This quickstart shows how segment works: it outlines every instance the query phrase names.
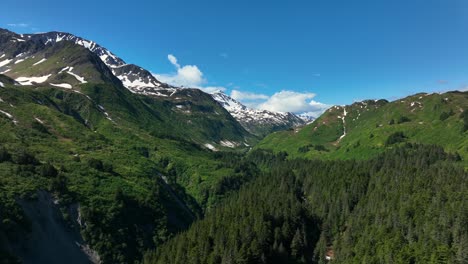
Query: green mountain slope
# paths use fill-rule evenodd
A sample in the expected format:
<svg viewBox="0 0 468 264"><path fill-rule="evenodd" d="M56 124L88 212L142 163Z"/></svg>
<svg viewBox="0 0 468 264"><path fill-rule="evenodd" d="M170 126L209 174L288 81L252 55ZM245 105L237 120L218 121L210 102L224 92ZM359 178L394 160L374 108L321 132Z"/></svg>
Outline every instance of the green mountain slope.
<svg viewBox="0 0 468 264"><path fill-rule="evenodd" d="M465 128L464 113L468 108L468 92L450 92L441 94L416 94L390 103L384 100L374 101L365 101L346 106L336 106L329 109L313 123L294 131L284 131L271 134L261 141L256 147L260 149L270 149L276 151L285 151L292 157L335 159L365 159L371 157L399 143L397 141L430 144L437 144L444 147L448 151L460 153L464 160L468 160L468 135ZM403 137L393 143L391 138L401 133Z"/></svg>
<svg viewBox="0 0 468 264"><path fill-rule="evenodd" d="M144 94L148 96L130 96L130 91L136 92L130 88L124 90L122 82L113 73L118 74L123 66L131 73L125 78L130 78L132 72L143 72L143 69L134 65L127 65L122 61L120 66L110 66L118 68L109 68L98 55L79 42L64 39L59 41L41 38L55 34L25 35L19 35L9 31L0 29L0 68L6 76L16 80L20 85L30 85L56 87L63 89L70 89L76 92L86 89L85 93L96 94L97 104L108 99L118 98L118 101L108 101L108 108L117 107L124 107L122 113L128 114L124 119L133 121L150 129L152 133L162 136L178 137L212 149L222 149L226 146L236 146L243 147L255 143L255 137L248 132L221 106L209 95L196 89L177 89L160 87ZM114 97L105 99L103 89L108 89ZM88 89L86 84L91 84L92 88L96 84L102 84L98 88ZM119 91L112 87L122 87ZM140 87L138 89L146 90Z"/></svg>
<svg viewBox="0 0 468 264"><path fill-rule="evenodd" d="M217 104L206 95L197 90L182 90L176 102L134 94L122 87L111 84L82 84L73 89L62 89L45 85L27 86L10 85L5 83L5 87L0 88L0 187L1 191L0 206L12 214L2 214L2 220L5 224L0 227L0 247L17 243L16 234L27 233L29 222L39 220L25 218L19 205L15 202L18 197L35 197L38 190L45 190L54 194L64 213L78 203L82 222L81 231L84 239L99 255L104 263L127 262L140 258L145 249L152 248L178 230L185 228L208 207L215 201L214 197L230 190L224 182L226 178L231 182L244 177L244 171L234 163L226 161L218 154L206 149L199 144L220 140L243 141L242 128ZM111 235L120 229L127 230L118 237ZM1 80L11 80L1 75ZM184 110L175 106L184 105ZM135 218L141 219L135 224Z"/></svg>

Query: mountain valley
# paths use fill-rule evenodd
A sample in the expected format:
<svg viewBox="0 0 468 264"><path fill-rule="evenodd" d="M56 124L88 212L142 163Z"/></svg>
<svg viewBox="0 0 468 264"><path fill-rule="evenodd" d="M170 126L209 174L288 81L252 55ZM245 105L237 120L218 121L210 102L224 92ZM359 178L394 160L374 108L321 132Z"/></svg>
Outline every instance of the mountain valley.
<svg viewBox="0 0 468 264"><path fill-rule="evenodd" d="M197 87L184 88L161 82L148 70L125 61L95 42L68 33L56 32L21 35L0 28L0 263L360 263L468 263L468 251L468 91L420 93L396 100L366 100L343 106L332 106L317 118L300 114L252 109L222 92L207 93Z"/></svg>

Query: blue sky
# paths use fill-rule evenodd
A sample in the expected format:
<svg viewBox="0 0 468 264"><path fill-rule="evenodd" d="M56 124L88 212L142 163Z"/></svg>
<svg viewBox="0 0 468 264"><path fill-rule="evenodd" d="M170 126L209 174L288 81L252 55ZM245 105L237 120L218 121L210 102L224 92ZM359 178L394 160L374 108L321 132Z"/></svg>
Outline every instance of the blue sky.
<svg viewBox="0 0 468 264"><path fill-rule="evenodd" d="M414 93L466 89L468 85L468 0L363 0L343 1L334 0L284 1L202 1L138 1L85 0L77 1L50 0L46 1L22 0L3 5L0 26L20 33L53 31L65 31L93 40L106 47L129 63L135 63L157 74L163 79L177 83L202 87L224 87L227 93L250 105L278 110L310 111L321 104L348 104L357 100L383 98L393 99Z"/></svg>

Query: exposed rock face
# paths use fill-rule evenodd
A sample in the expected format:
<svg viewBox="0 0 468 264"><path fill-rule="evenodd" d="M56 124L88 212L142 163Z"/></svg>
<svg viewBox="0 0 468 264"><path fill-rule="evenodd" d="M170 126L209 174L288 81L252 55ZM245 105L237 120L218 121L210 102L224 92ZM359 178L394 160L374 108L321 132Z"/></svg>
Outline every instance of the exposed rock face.
<svg viewBox="0 0 468 264"><path fill-rule="evenodd" d="M74 205L69 208L69 212L72 219L68 222L64 220L58 204L49 193L42 191L38 191L37 200L19 200L18 202L23 209L26 216L31 222L31 232L25 232L19 235L16 241L10 241L11 249L15 255L19 257L24 264L61 264L65 263L70 264L99 263L99 256L87 246L80 234L76 216L78 215L79 205Z"/></svg>

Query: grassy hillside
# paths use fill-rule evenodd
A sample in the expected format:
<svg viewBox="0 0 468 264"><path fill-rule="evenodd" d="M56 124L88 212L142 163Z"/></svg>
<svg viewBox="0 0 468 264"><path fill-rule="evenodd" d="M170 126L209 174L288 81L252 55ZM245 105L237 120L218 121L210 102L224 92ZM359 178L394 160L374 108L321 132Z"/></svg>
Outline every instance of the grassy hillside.
<svg viewBox="0 0 468 264"><path fill-rule="evenodd" d="M296 130L284 131L271 134L261 141L255 148L262 149L270 149L276 151L285 151L292 157L318 158L329 159L366 159L393 147L401 142L409 142L442 145L447 151L458 152L464 160L468 160L468 133L465 128L466 120L463 113L468 109L468 92L449 92L442 94L418 94L388 103L384 100L374 101L365 101L346 106L335 106L326 111L323 115L311 124ZM400 139L393 140L397 135L401 135ZM344 113L346 109L346 117Z"/></svg>

